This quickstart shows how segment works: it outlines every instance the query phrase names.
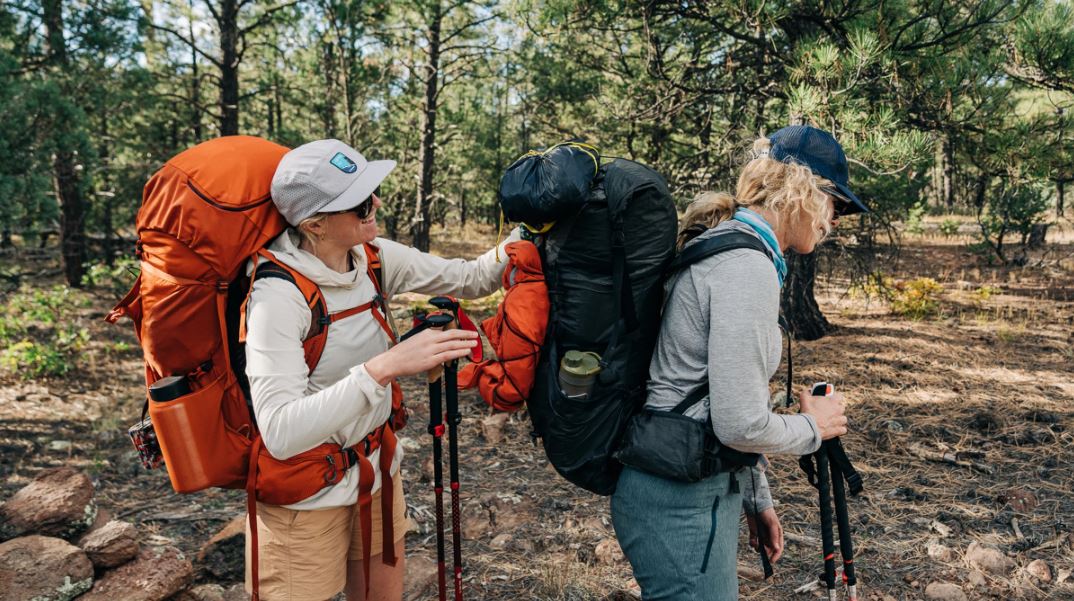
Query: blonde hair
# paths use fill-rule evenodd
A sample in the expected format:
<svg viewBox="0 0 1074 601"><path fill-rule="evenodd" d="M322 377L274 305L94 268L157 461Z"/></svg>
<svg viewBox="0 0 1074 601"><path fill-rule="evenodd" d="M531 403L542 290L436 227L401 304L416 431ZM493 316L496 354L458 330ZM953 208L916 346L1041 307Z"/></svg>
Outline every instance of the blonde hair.
<svg viewBox="0 0 1074 601"><path fill-rule="evenodd" d="M751 158L744 166L739 176L734 197L726 192L702 192L686 209L677 241L679 249L695 236L721 222L731 218L738 207L767 209L776 214L778 220L795 219L803 210L809 215L814 228L823 230L826 237L830 232L832 215L827 193L820 188L833 186L829 180L815 176L809 168L801 164L780 162L769 157L770 141L766 138L759 138L753 144ZM772 223L775 229L779 223Z"/></svg>
<svg viewBox="0 0 1074 601"><path fill-rule="evenodd" d="M298 225L294 227L295 231L299 233L301 237L305 239L311 246L315 248L319 238L309 231L309 226L316 224L322 223L327 219L328 215L326 214L316 214L301 221Z"/></svg>

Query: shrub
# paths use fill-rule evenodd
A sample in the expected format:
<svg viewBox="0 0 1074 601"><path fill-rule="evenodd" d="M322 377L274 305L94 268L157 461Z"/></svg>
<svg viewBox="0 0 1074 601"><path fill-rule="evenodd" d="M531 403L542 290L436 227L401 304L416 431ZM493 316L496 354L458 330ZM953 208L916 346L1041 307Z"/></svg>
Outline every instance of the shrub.
<svg viewBox="0 0 1074 601"><path fill-rule="evenodd" d="M134 257L122 257L116 259L112 265L101 263L87 264L82 282L85 287L103 290L110 293L114 296L119 297L126 293L137 278L139 266L139 262Z"/></svg>
<svg viewBox="0 0 1074 601"><path fill-rule="evenodd" d="M0 341L5 349L0 354L0 365L26 379L50 376L62 376L68 373L75 367L80 352L89 340L89 331L79 323L75 310L88 304L90 300L63 285L49 288L35 289L24 287L12 294L0 315Z"/></svg>
<svg viewBox="0 0 1074 601"><path fill-rule="evenodd" d="M946 237L951 237L958 234L959 222L949 218L942 221L939 226L940 233Z"/></svg>
<svg viewBox="0 0 1074 601"><path fill-rule="evenodd" d="M943 291L943 286L931 278L918 278L913 280L897 282L891 301L891 308L894 313L913 319L923 319L935 315L939 309L939 296Z"/></svg>

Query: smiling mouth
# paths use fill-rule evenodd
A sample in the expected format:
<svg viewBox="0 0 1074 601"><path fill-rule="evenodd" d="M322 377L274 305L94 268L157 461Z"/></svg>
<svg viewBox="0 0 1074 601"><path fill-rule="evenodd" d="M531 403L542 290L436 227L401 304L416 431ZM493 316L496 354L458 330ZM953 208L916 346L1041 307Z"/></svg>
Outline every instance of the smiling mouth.
<svg viewBox="0 0 1074 601"><path fill-rule="evenodd" d="M366 224L370 224L374 222L376 217L375 212L368 217L367 218L360 221L360 223L364 225Z"/></svg>

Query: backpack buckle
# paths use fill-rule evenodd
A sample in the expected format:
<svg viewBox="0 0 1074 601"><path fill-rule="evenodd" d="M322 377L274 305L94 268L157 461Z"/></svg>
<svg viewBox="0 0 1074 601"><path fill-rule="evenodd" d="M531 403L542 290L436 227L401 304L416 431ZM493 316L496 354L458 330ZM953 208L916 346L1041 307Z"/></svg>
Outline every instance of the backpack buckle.
<svg viewBox="0 0 1074 601"><path fill-rule="evenodd" d="M337 483L341 480L343 472L337 468L335 461L332 455L330 454L325 456L325 460L329 465L329 469L325 472L324 477L326 484L332 485Z"/></svg>

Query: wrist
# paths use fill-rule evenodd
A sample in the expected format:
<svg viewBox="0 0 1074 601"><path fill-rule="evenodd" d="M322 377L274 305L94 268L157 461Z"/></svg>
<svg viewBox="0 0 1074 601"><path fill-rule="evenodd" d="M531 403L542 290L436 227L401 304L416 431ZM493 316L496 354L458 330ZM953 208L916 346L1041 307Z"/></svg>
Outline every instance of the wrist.
<svg viewBox="0 0 1074 601"><path fill-rule="evenodd" d="M387 351L374 357L365 362L365 367L368 374L372 378L381 386L386 386L393 379L397 376L393 367L393 363Z"/></svg>

